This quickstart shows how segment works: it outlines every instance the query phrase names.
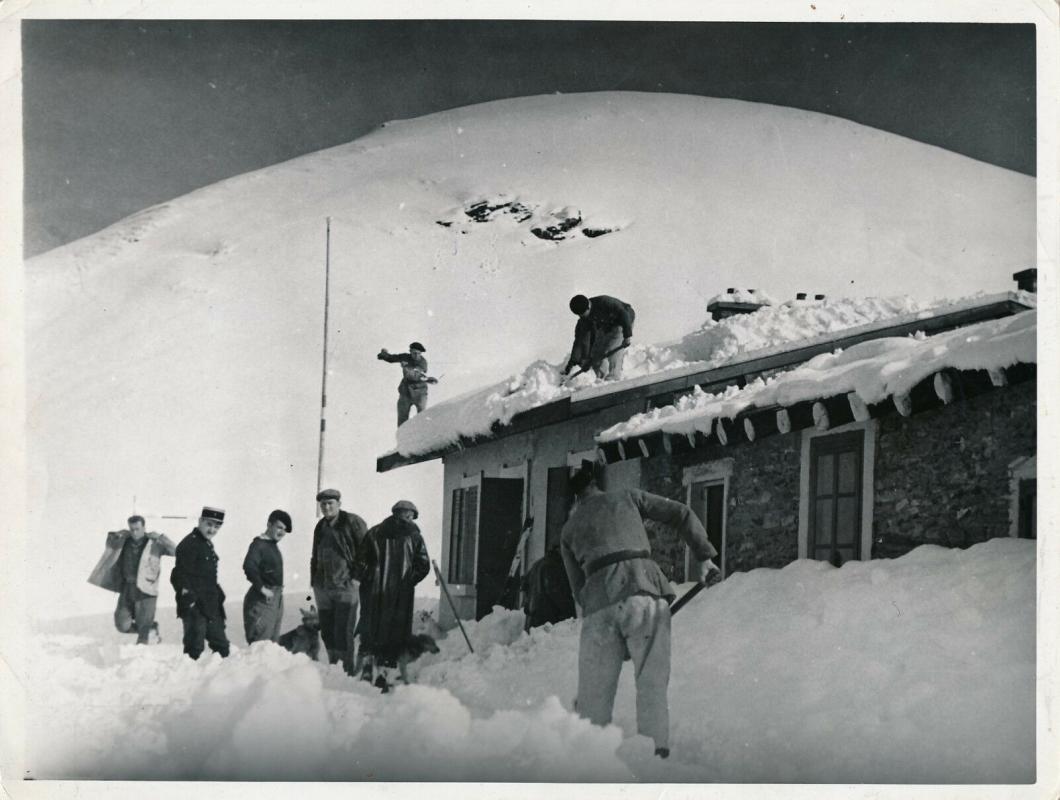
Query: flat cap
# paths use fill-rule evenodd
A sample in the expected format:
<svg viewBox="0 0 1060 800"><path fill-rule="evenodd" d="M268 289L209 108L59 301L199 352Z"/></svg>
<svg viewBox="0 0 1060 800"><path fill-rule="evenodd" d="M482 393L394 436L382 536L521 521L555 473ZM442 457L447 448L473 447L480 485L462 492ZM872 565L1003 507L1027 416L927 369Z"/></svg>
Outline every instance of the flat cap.
<svg viewBox="0 0 1060 800"><path fill-rule="evenodd" d="M317 502L321 502L327 500L341 500L341 493L336 489L324 489L317 494L316 497Z"/></svg>

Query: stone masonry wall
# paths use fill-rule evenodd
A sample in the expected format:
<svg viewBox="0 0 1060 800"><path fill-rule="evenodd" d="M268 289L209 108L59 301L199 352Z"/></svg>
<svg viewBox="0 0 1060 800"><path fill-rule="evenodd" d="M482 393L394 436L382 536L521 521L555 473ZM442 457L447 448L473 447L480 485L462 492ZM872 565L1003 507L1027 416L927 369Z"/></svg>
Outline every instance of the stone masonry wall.
<svg viewBox="0 0 1060 800"><path fill-rule="evenodd" d="M686 502L686 491L682 483L682 469L695 464L728 458L734 461L728 496L726 544L726 570L728 574L760 567L781 567L797 558L800 451L800 439L797 433L770 437L755 443L726 447L714 446L699 453L645 459L642 468L642 484L645 490ZM672 580L684 579L684 545L675 535L649 529L654 556Z"/></svg>
<svg viewBox="0 0 1060 800"><path fill-rule="evenodd" d="M873 557L896 557L923 543L964 547L995 537L1009 535L1010 489L1009 465L1018 457L1035 454L1036 420L1036 381L1030 381L906 418L895 414L881 419L876 449Z"/></svg>

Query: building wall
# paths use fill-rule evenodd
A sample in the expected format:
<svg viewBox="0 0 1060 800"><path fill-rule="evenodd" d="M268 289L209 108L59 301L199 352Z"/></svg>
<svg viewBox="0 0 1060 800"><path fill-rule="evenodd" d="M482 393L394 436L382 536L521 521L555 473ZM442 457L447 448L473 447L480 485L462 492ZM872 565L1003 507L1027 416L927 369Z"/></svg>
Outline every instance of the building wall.
<svg viewBox="0 0 1060 800"><path fill-rule="evenodd" d="M1030 381L906 418L897 415L881 418L877 443L873 549L873 557L896 557L923 543L964 547L995 537L1010 535L1010 466L1018 457L1034 455L1036 436L1036 381Z"/></svg>
<svg viewBox="0 0 1060 800"><path fill-rule="evenodd" d="M545 547L547 480L548 468L567 465L572 454L596 449L595 437L601 430L625 419L642 410L642 403L637 402L603 410L599 412L482 444L445 457L443 485L443 528L442 569L447 578L452 519L452 493L466 479L482 473L487 477L515 477L521 468L528 473L525 513L534 517L534 524L527 548L527 563L532 564L543 556ZM476 593L474 585L449 587L461 618L474 618ZM616 484L636 486L640 484L640 465L636 462L608 467L607 479ZM439 616L442 625L447 627L456 624L444 599Z"/></svg>
<svg viewBox="0 0 1060 800"><path fill-rule="evenodd" d="M895 413L877 420L871 557L896 557L923 543L962 547L1010 532L1010 467L1016 459L1035 454L1036 382L1032 381L906 418ZM764 567L779 568L798 558L801 434L797 432L725 447L717 444L691 454L636 459L608 467L608 480L617 485L634 486L683 502L688 499L683 470L694 465L732 459L726 507L725 573ZM593 449L595 433L641 410L627 405L470 448L445 459L443 564L448 568L452 493L465 477L484 472L487 477L503 477L527 464L528 486L525 511L536 518L526 561L531 564L544 554L547 468L568 464L570 454ZM670 580L685 581L685 545L672 532L648 524L653 553ZM452 587L462 617L474 617L474 587ZM455 624L443 604L442 624Z"/></svg>
<svg viewBox="0 0 1060 800"><path fill-rule="evenodd" d="M1011 532L1011 464L1035 453L1036 415L1034 380L912 416L888 415L878 420L874 466L875 474L871 557L897 557L924 543L963 547ZM677 500L686 500L682 477L685 467L731 457L733 464L727 503L726 544L726 574L762 567L781 567L798 558L798 521L800 497L800 434L796 432L729 447L713 446L692 454L642 459L642 488ZM684 579L684 546L673 533L652 530L653 553L672 580Z"/></svg>
<svg viewBox="0 0 1060 800"><path fill-rule="evenodd" d="M780 567L797 558L800 451L799 433L771 436L756 443L729 447L713 446L696 453L679 456L661 456L645 460L642 470L644 489L682 502L686 501L687 491L683 483L683 470L695 464L732 458L732 468L727 501L725 569L727 574L762 567ZM671 580L684 581L684 544L669 532L651 531L653 553Z"/></svg>

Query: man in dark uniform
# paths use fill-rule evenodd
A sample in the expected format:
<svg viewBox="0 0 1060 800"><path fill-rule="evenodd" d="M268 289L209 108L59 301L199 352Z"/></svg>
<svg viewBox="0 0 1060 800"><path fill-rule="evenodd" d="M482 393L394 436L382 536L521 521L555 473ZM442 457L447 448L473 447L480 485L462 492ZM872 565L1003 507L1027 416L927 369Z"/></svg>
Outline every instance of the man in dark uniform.
<svg viewBox="0 0 1060 800"><path fill-rule="evenodd" d="M614 297L603 295L588 298L582 294L571 298L569 305L572 312L578 316L570 359L562 372L567 375L575 365L584 370L592 368L599 378L615 380L621 379L625 350L630 344L635 316L632 306Z"/></svg>
<svg viewBox="0 0 1060 800"><path fill-rule="evenodd" d="M425 357L425 348L420 342L411 342L408 353L391 354L384 347L377 356L378 359L391 363L400 363L402 367L403 377L398 389L399 396L397 405L398 427L408 420L411 408L415 407L418 413L422 413L427 407L428 385L437 383L437 379L427 375L428 367Z"/></svg>
<svg viewBox="0 0 1060 800"><path fill-rule="evenodd" d="M204 650L204 643L209 644L211 650L226 658L230 652L225 630L224 593L217 581L218 559L211 540L220 531L226 513L221 509L205 506L202 510L197 526L177 545L175 564L170 580L177 594L177 615L182 620L184 653L197 660Z"/></svg>
<svg viewBox="0 0 1060 800"><path fill-rule="evenodd" d="M341 493L334 489L325 489L316 496L323 516L315 526L311 554L310 577L320 621L321 635L331 664L341 661L348 674L353 674L354 633L357 622L359 599L359 583L355 578L358 552L367 531L366 523L357 515L341 509Z"/></svg>

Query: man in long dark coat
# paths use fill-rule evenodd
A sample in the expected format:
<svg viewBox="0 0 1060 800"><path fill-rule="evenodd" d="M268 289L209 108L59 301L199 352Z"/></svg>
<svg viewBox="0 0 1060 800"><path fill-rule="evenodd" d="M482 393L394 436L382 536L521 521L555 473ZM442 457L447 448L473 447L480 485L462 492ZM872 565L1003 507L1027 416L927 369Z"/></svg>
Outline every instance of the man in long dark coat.
<svg viewBox="0 0 1060 800"><path fill-rule="evenodd" d="M207 643L213 651L226 658L230 654L225 629L224 593L217 580L218 557L211 541L223 524L225 513L221 508L203 507L197 527L184 538L176 548L175 563L170 579L177 595L177 614L182 620L184 631L183 640L184 652L193 659L198 659Z"/></svg>
<svg viewBox="0 0 1060 800"><path fill-rule="evenodd" d="M361 678L372 681L373 664L384 669L377 680L377 684L386 689L388 684L385 668L396 666L412 635L414 596L414 587L429 574L431 568L427 549L415 521L419 512L411 501L400 500L392 508L392 515L369 530L365 538L361 563L361 618L359 626L361 653L368 656Z"/></svg>

